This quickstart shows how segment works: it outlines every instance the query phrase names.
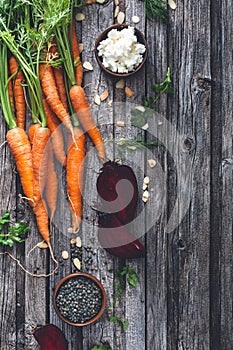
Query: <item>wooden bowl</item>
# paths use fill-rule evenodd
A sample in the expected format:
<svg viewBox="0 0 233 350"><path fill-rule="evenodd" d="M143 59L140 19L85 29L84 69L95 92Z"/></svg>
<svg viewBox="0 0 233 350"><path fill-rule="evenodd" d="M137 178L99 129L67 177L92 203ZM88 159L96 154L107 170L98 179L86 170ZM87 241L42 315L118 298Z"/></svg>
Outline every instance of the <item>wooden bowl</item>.
<svg viewBox="0 0 233 350"><path fill-rule="evenodd" d="M114 24L105 29L98 37L96 40L94 51L95 53L96 59L100 67L104 72L113 77L122 79L123 78L128 77L134 75L140 71L145 63L148 55L148 46L143 34L136 28L134 28L136 37L137 37L138 43L144 44L144 45L146 49L145 53L143 55L143 59L142 61L134 70L127 73L120 73L114 72L108 69L103 65L101 56L98 56L98 52L97 47L99 46L100 42L106 39L107 37L108 32L112 30L112 29L116 29L121 30L129 27L129 24Z"/></svg>
<svg viewBox="0 0 233 350"><path fill-rule="evenodd" d="M53 295L53 305L55 310L57 314L62 320L70 325L74 326L81 327L91 324L97 321L102 315L106 307L106 303L107 299L105 290L103 286L97 278L87 273L81 272L76 272L78 273L73 273L68 275L61 279L57 285L56 286ZM60 288L65 282L73 278L76 278L81 276L91 280L95 282L98 287L100 288L102 295L102 303L101 307L99 311L94 317L83 323L75 323L64 317L61 313L57 305L56 300L57 295Z"/></svg>

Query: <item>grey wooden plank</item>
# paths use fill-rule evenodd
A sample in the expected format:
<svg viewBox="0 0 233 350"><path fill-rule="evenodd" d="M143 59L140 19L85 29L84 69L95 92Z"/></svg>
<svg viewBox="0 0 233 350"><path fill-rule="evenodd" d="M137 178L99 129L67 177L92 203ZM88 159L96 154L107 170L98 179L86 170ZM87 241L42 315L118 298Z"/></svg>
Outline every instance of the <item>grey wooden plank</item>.
<svg viewBox="0 0 233 350"><path fill-rule="evenodd" d="M149 149L146 156L146 174L151 179L150 187L154 188L154 192L150 192L150 197L147 203L147 217L154 217L154 223L152 227L147 225L146 244L147 249L146 270L146 349L167 349L167 280L168 276L167 265L167 241L168 239L165 227L167 222L167 193L166 182L168 177L167 162L167 151L163 143L164 136L166 137L166 127L159 117L166 117L167 109L167 96L163 95L158 101L156 108L159 114L154 114L147 133L147 141L156 141L155 136L158 136L158 141L161 145ZM149 47L149 53L146 70L146 97L154 96L153 87L153 83L158 83L163 81L166 75L168 65L167 48L167 26L158 21L151 21L147 20L146 26L147 40ZM155 168L150 168L147 162L148 158L156 160L156 164ZM158 121L162 124L158 127Z"/></svg>
<svg viewBox="0 0 233 350"><path fill-rule="evenodd" d="M16 263L8 256L4 255L0 255L0 305L1 313L0 320L1 324L0 331L0 347L4 350L12 350L16 348L17 332L16 330L15 315L18 310L16 306ZM1 190L0 211L0 217L7 210L9 210L14 220L16 204L16 199L14 195L16 192L16 180L15 165L9 151L7 143L0 148L0 186ZM1 145L5 140L5 136L7 131L7 127L4 121L0 125L0 133ZM9 248L1 247L1 252L8 251L14 256L16 256L16 246ZM3 118L2 114L0 118Z"/></svg>
<svg viewBox="0 0 233 350"><path fill-rule="evenodd" d="M97 217L96 213L92 208L98 200L96 185L96 181L101 165L91 141L87 138L86 168L83 192L84 200L82 234L83 246L92 248L94 252L92 256L92 267L85 261L89 255L88 251L84 247L83 256L83 270L95 275L102 283L107 293L107 306L105 312L99 321L90 326L84 327L83 332L83 349L87 350L96 344L107 343L113 346L114 336L114 331L113 326L109 321L109 309L112 303L113 293L114 269L114 261L99 245L97 235ZM113 97L112 83L104 73L100 69L94 56L94 47L95 41L99 33L112 24L113 16L113 2L108 2L104 5L96 4L86 7L84 11L86 19L82 24L82 40L84 44L84 49L81 60L91 62L95 71L84 73L84 87L95 119L101 131L102 136L104 140L111 140L113 136L113 116L111 104ZM98 106L94 102L94 97L96 94L100 95L105 91L109 91L109 97ZM113 148L111 143L106 143L106 152L108 160L113 158Z"/></svg>
<svg viewBox="0 0 233 350"><path fill-rule="evenodd" d="M140 281L136 288L133 288L126 283L125 308L125 317L129 320L129 325L126 332L126 342L125 349L132 349L139 348L143 350L146 346L146 329L145 324L146 318L145 302L146 298L145 293L145 281L146 277L145 270L145 259L126 260L126 265L135 270L139 277ZM146 80L145 75L145 66L136 76L126 80L126 85L130 87L133 92L133 96L127 99L126 106L126 115L125 120L128 125L131 125L130 118L132 108L141 103L142 97L145 93ZM135 173L137 178L139 190L139 198L137 216L145 209L141 199L142 195L142 186L145 169L144 170L145 156L145 150L130 151L126 152L127 158L131 162L131 166ZM125 0L125 4L126 22L140 30L145 36L145 22L144 5L142 2ZM125 138L133 138L141 131L135 127L131 127L127 133ZM137 25L132 22L132 17L137 15L140 19L140 21ZM145 225L144 215L143 214L143 219L141 223L141 230L145 232ZM145 246L145 239L144 235L140 235L140 240ZM144 137L144 133L142 133L142 140Z"/></svg>
<svg viewBox="0 0 233 350"><path fill-rule="evenodd" d="M212 113L212 209L211 207L213 220L212 231L211 281L212 285L211 291L211 324L212 348L231 349L233 345L231 333L233 328L232 319L232 292L233 288L232 281L232 255L233 251L232 238L232 165L233 158L232 153L232 98L231 89L233 76L232 75L232 54L231 50L233 42L232 39L232 8L229 1L221 2L217 1L212 4L212 68L213 88Z"/></svg>
<svg viewBox="0 0 233 350"><path fill-rule="evenodd" d="M176 195L179 200L179 211L182 212L185 199L182 187L190 174L190 182L185 195L192 194L189 210L178 228L169 234L168 245L168 339L167 349L182 348L208 349L210 345L209 330L209 260L210 204L210 106L211 90L209 85L210 73L210 2L200 1L189 3L179 3L178 7L170 21L169 40L168 44L169 50L169 58L175 90L173 100L169 107L169 119L183 138L183 142L177 139L174 131L171 138L178 151L180 161L175 170L172 158L168 163L169 173L168 201ZM181 174L184 162L189 162L191 166L186 166L185 173ZM182 180L182 186L177 188L176 184L180 175ZM171 215L173 199L168 208L168 214ZM203 23L203 12L206 16ZM200 84L204 81L205 85Z"/></svg>

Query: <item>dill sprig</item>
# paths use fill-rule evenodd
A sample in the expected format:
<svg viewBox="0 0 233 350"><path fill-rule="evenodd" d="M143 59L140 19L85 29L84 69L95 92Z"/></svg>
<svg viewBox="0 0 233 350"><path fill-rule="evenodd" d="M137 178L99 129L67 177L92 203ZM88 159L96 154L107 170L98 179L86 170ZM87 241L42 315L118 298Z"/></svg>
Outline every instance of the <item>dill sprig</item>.
<svg viewBox="0 0 233 350"><path fill-rule="evenodd" d="M145 11L148 18L153 20L156 19L161 19L164 23L168 23L167 3L167 1L165 0L141 0L144 2L145 6Z"/></svg>

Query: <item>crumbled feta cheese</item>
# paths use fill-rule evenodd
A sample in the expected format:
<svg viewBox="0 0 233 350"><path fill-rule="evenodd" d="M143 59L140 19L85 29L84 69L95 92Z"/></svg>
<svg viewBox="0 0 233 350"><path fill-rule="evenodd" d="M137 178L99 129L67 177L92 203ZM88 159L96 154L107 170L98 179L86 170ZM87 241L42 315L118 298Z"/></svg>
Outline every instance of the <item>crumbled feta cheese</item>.
<svg viewBox="0 0 233 350"><path fill-rule="evenodd" d="M103 65L108 69L114 72L123 73L127 73L134 70L143 60L143 55L146 49L144 45L137 42L137 38L134 32L134 27L129 27L119 31L116 29L112 29L108 34L105 40L101 41L97 49L98 50L98 54L102 59Z"/></svg>

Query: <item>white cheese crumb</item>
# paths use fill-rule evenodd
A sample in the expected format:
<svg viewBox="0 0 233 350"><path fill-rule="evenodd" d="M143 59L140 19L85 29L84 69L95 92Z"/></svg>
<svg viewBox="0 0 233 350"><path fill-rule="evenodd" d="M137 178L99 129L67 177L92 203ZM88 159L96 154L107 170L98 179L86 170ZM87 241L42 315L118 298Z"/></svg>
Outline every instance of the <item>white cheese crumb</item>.
<svg viewBox="0 0 233 350"><path fill-rule="evenodd" d="M98 52L98 55L102 58L102 62L105 68L106 68L113 72L123 73L127 73L132 71L139 66L143 59L143 55L146 50L145 46L137 41L137 38L135 34L134 27L130 26L121 30L114 29L110 30L105 40L102 40L97 48Z"/></svg>

